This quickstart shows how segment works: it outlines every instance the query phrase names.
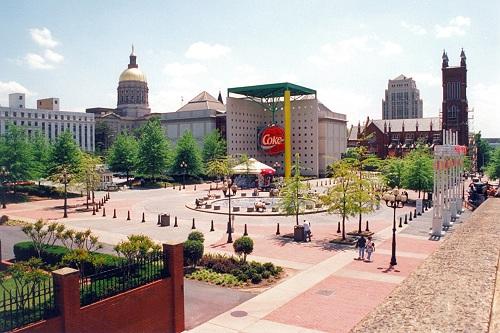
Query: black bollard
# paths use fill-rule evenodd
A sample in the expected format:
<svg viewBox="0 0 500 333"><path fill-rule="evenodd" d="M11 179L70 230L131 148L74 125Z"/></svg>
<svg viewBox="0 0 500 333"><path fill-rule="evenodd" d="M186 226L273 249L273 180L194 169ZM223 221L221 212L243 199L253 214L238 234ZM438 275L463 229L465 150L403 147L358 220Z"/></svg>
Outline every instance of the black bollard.
<svg viewBox="0 0 500 333"><path fill-rule="evenodd" d="M197 187L196 189L196 185L194 185L194 191L196 191Z"/></svg>
<svg viewBox="0 0 500 333"><path fill-rule="evenodd" d="M127 216L127 221L131 220L130 219L130 211L128 211Z"/></svg>
<svg viewBox="0 0 500 333"><path fill-rule="evenodd" d="M276 235L280 235L280 230L279 223L277 223L277 226Z"/></svg>
<svg viewBox="0 0 500 333"><path fill-rule="evenodd" d="M341 226L340 222L338 222L338 226L337 233L341 233L341 229L340 224Z"/></svg>
<svg viewBox="0 0 500 333"><path fill-rule="evenodd" d="M404 224L408 224L408 217L406 213L405 216Z"/></svg>
<svg viewBox="0 0 500 333"><path fill-rule="evenodd" d="M174 223L174 227L178 227L177 218L177 216L175 216Z"/></svg>
<svg viewBox="0 0 500 333"><path fill-rule="evenodd" d="M195 224L195 218L193 218L192 221L192 225L191 229L196 229Z"/></svg>
<svg viewBox="0 0 500 333"><path fill-rule="evenodd" d="M161 224L160 219L160 214L158 214L157 225L160 225Z"/></svg>
<svg viewBox="0 0 500 333"><path fill-rule="evenodd" d="M414 211L414 216L413 216L416 220L417 217L416 208Z"/></svg>
<svg viewBox="0 0 500 333"><path fill-rule="evenodd" d="M366 226L365 231L369 232L370 231L369 228L369 223L367 219L366 224Z"/></svg>
<svg viewBox="0 0 500 333"><path fill-rule="evenodd" d="M244 224L244 232L243 236L248 236L247 228L247 224Z"/></svg>
<svg viewBox="0 0 500 333"><path fill-rule="evenodd" d="M175 191L175 184L173 184L173 188Z"/></svg>
<svg viewBox="0 0 500 333"><path fill-rule="evenodd" d="M142 216L142 221L140 222L144 223L145 221L145 214L143 211Z"/></svg>
<svg viewBox="0 0 500 333"><path fill-rule="evenodd" d="M179 191L181 191L181 186L179 184Z"/></svg>
<svg viewBox="0 0 500 333"><path fill-rule="evenodd" d="M213 232L214 230L214 224L212 219L211 221L211 225L210 232Z"/></svg>
<svg viewBox="0 0 500 333"><path fill-rule="evenodd" d="M318 187L319 183L318 180L316 183L316 187Z"/></svg>
<svg viewBox="0 0 500 333"><path fill-rule="evenodd" d="M410 211L409 220L410 221L412 221L412 215L413 215Z"/></svg>
<svg viewBox="0 0 500 333"><path fill-rule="evenodd" d="M104 206L103 208L103 212L102 217L106 217L106 212Z"/></svg>
<svg viewBox="0 0 500 333"><path fill-rule="evenodd" d="M321 186L323 186L323 181L320 182Z"/></svg>
<svg viewBox="0 0 500 333"><path fill-rule="evenodd" d="M116 218L116 209L114 209L113 212L113 218Z"/></svg>
<svg viewBox="0 0 500 333"><path fill-rule="evenodd" d="M232 237L232 230L231 223L232 222L228 221L228 229L227 227L228 232L228 236L227 243L231 243L233 242Z"/></svg>
<svg viewBox="0 0 500 333"><path fill-rule="evenodd" d="M400 215L399 220L399 226L397 227L402 228L402 218Z"/></svg>
<svg viewBox="0 0 500 333"><path fill-rule="evenodd" d="M92 208L93 206L93 211L92 215L96 215L96 208L94 203L93 205Z"/></svg>

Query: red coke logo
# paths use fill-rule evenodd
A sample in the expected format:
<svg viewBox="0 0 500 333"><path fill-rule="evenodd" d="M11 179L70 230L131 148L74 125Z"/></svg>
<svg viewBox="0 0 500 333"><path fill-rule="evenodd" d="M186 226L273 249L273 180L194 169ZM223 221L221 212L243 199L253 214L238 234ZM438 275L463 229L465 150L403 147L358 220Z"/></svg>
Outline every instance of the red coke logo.
<svg viewBox="0 0 500 333"><path fill-rule="evenodd" d="M285 148L285 133L283 128L273 125L263 130L260 134L260 145L262 149L266 154L271 155L275 155L279 154L283 152Z"/></svg>

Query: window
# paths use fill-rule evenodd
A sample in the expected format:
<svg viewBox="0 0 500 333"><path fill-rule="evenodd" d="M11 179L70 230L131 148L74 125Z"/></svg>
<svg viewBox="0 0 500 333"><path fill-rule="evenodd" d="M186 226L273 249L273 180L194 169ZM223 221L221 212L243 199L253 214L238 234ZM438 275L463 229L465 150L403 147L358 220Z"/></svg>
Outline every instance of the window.
<svg viewBox="0 0 500 333"><path fill-rule="evenodd" d="M448 119L456 119L457 117L458 112L458 108L454 105L452 105L448 110Z"/></svg>
<svg viewBox="0 0 500 333"><path fill-rule="evenodd" d="M23 96L19 96L19 100L22 100L23 98Z"/></svg>

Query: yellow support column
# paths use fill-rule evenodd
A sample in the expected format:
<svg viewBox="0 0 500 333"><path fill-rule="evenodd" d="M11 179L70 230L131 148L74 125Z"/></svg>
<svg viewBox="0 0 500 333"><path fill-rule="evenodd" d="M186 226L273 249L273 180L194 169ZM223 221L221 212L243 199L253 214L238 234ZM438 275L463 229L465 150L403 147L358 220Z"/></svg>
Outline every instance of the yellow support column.
<svg viewBox="0 0 500 333"><path fill-rule="evenodd" d="M291 176L292 158L291 135L291 112L290 91L285 89L284 94L284 120L285 142L284 163L285 179L289 179Z"/></svg>

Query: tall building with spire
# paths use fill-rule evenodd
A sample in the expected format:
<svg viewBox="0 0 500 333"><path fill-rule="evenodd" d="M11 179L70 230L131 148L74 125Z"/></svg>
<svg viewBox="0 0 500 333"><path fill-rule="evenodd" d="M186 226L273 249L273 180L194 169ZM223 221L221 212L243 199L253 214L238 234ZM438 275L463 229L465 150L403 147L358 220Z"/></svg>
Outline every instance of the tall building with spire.
<svg viewBox="0 0 500 333"><path fill-rule="evenodd" d="M458 133L458 145L468 145L469 141L468 112L468 103L466 91L467 87L467 75L466 56L462 48L460 55L460 66L452 67L449 66L449 57L444 49L442 56L442 86L443 90L442 111L442 126L443 130L451 130Z"/></svg>
<svg viewBox="0 0 500 333"><path fill-rule="evenodd" d="M382 119L402 119L423 118L423 102L420 98L420 93L416 86L415 82L411 77L407 77L401 74L393 80L389 80L388 87L385 91L385 99L382 100Z"/></svg>

